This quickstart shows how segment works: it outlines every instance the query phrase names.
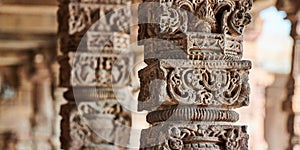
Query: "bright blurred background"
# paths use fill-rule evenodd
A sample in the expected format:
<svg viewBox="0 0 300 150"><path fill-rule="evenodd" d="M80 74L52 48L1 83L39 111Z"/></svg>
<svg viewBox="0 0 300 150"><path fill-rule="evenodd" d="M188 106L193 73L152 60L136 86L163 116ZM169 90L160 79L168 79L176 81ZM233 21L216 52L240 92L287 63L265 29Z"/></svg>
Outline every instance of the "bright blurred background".
<svg viewBox="0 0 300 150"><path fill-rule="evenodd" d="M58 78L59 66L56 59L59 54L57 39L57 15L58 3L54 0L0 0L0 149L37 149L41 147L48 149L59 149L60 145L59 137L60 133L60 106L66 102L62 96L65 89L59 88ZM292 23L285 18L289 15L283 11L278 11L275 6L276 0L256 0L252 11L253 17L253 23L246 29L244 39L244 59L252 60L253 68L250 73L251 95L251 102L249 107L238 109L240 113L240 120L237 124L247 124L250 136L250 149L257 150L282 150L291 146L291 141L296 142L294 149L300 148L296 146L300 141L298 137L300 122L297 115L300 110L300 105L296 102L300 95L299 72L294 71L300 66L298 59L300 50L297 41L297 36L290 37ZM148 126L145 120L145 113L133 113L133 129L139 130ZM138 144L139 134L132 134L131 141L134 145ZM142 68L144 64L140 63L136 66L136 71ZM137 25L131 29L137 33ZM294 43L297 52L293 52ZM137 45L135 49L141 49ZM289 0L296 3L300 2ZM133 103L137 102L136 98Z"/></svg>

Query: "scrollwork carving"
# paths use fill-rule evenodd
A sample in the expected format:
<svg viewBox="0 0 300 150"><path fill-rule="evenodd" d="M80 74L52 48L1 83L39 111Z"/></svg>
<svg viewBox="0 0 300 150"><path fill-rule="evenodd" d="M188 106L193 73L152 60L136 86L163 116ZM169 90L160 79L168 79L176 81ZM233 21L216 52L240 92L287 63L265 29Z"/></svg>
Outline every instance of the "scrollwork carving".
<svg viewBox="0 0 300 150"><path fill-rule="evenodd" d="M241 1L236 1L236 9L230 10L232 11L230 15L229 16L228 20L229 28L229 33L232 35L240 35L242 34L244 29L246 25L250 24L252 18L249 12L252 6L252 0L239 0Z"/></svg>
<svg viewBox="0 0 300 150"><path fill-rule="evenodd" d="M192 2L188 0L167 0L153 1L144 0L144 2L154 3L158 3L161 9L153 8L158 12L151 14L154 16L149 16L150 22L159 24L161 31L171 33L175 33L180 29L181 32L193 32L192 27L188 27L190 23L192 23L196 16L197 18L196 20L208 23L210 25L205 25L211 30L206 30L205 32L224 34L235 35L241 35L245 26L249 24L251 20L251 15L248 13L252 6L252 0L242 0L238 1L232 0L199 0ZM152 9L144 10L142 4L140 10L143 11L152 11ZM155 6L158 4L144 4L146 5ZM151 18L156 19L151 21ZM161 18L157 21L156 18ZM159 35L159 32L155 34Z"/></svg>
<svg viewBox="0 0 300 150"><path fill-rule="evenodd" d="M247 72L240 72L236 70L217 70L204 68L194 69L187 69L175 68L169 73L168 82L168 90L172 98L176 100L185 104L215 105L223 104L228 105L232 105L238 101L241 97L242 91L249 90L247 89L242 84L246 84L244 79L247 75ZM245 101L244 99L240 101Z"/></svg>
<svg viewBox="0 0 300 150"><path fill-rule="evenodd" d="M140 71L141 83L141 91L139 97L140 104L139 105L141 109L158 109L152 107L164 107L164 105L176 105L180 104L185 105L197 105L211 107L217 107L234 108L248 105L249 101L249 94L250 90L248 80L248 71L251 67L251 63L247 61L228 62L224 61L199 61L193 60L189 61L181 60L183 61L175 60L159 60L159 62L155 63ZM163 88L163 84L167 85L162 89L160 93L152 93L151 89ZM154 98L156 94L162 95L161 99ZM150 84L156 80L160 80L159 84ZM153 71L152 76L148 74Z"/></svg>

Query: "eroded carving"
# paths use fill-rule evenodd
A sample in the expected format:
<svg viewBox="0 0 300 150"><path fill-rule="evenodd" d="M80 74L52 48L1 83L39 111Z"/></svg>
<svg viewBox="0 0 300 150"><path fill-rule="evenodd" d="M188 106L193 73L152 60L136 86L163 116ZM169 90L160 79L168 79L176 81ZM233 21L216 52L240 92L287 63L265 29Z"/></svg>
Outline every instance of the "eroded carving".
<svg viewBox="0 0 300 150"><path fill-rule="evenodd" d="M226 34L234 36L242 35L244 27L251 22L251 15L248 13L252 6L252 0L242 0L238 1L232 0L200 0L196 1L182 0L162 0L158 1L148 0L144 0L144 2L153 3L160 3L158 4L145 4L145 6L141 5L139 11L140 18L140 33L145 36L140 36L140 40L146 38L158 36L165 33L171 34L181 32L205 32L222 34ZM153 30L153 24L157 24L158 30ZM145 23L149 23L150 24L145 25ZM150 27L148 31L148 29L148 25ZM149 14L149 16L144 16Z"/></svg>
<svg viewBox="0 0 300 150"><path fill-rule="evenodd" d="M71 148L78 149L85 147L90 147L88 148L96 147L94 148L100 147L101 149L101 144L106 144L110 145L112 143L117 143L121 145L126 145L129 140L128 136L125 138L123 137L124 135L129 135L130 131L125 127L129 127L131 124L130 120L130 116L128 112L124 111L118 102L111 100L112 101L90 102L81 102L78 107L78 111L76 110L73 111L70 116L70 133L72 141ZM120 138L121 135L123 138Z"/></svg>
<svg viewBox="0 0 300 150"><path fill-rule="evenodd" d="M129 52L130 36L131 11L129 5L131 0L59 0L59 10L58 12L60 48L63 53L60 59L60 69L62 85L70 89L63 94L68 102L61 108L62 122L62 128L61 141L63 149L122 149L128 145L130 132L131 120L129 112L125 111L117 99L117 95L125 94L124 89L131 84L130 74L134 60L133 53ZM120 101L125 101L129 99L122 96ZM73 109L78 107L78 111Z"/></svg>
<svg viewBox="0 0 300 150"><path fill-rule="evenodd" d="M143 3L139 7L139 44L145 45L145 61L148 66L139 72L141 87L138 99L139 100L138 109L150 111L147 117L147 121L153 125L150 128L143 130L141 136L141 150L148 150L160 149L169 150L176 150L197 149L204 150L211 149L234 150L243 150L248 149L247 143L248 137L245 126L224 125L224 122L230 123L238 120L238 114L228 109L238 108L249 104L249 94L250 90L248 80L249 69L251 68L251 62L241 60L243 53L243 44L242 36L244 28L250 23L251 19L249 11L252 6L252 0L143 0Z"/></svg>
<svg viewBox="0 0 300 150"><path fill-rule="evenodd" d="M142 140L142 150L151 150L158 149L173 150L196 149L208 149L241 150L248 149L247 141L249 137L246 131L246 126L232 126L222 125L200 124L181 124L179 123L175 125L167 123L164 124L159 124L152 128L143 131L142 134L144 136ZM156 146L155 143L160 143Z"/></svg>
<svg viewBox="0 0 300 150"><path fill-rule="evenodd" d="M100 51L103 53L111 53L115 52L116 53L125 52L129 50L130 38L128 34L113 32L106 32L92 31L88 31L87 34L87 46L89 51Z"/></svg>
<svg viewBox="0 0 300 150"><path fill-rule="evenodd" d="M126 55L110 54L103 54L101 55L85 53L81 53L71 54L70 52L70 63L72 67L71 78L71 85L76 86L78 85L83 86L93 86L108 87L112 87L112 85L119 86L124 86L128 85L130 81L129 74L129 70L133 63L133 59L131 54Z"/></svg>
<svg viewBox="0 0 300 150"><path fill-rule="evenodd" d="M178 58L178 55L174 52L169 52L170 47L175 47L185 52L185 58L204 60L237 60L241 59L243 50L241 36L246 25L248 25L251 21L251 16L248 12L252 6L252 0L243 0L239 1L231 0L224 0L220 1L216 0L201 0L197 1L181 0L182 1L174 0L169 1L164 0L160 1L144 0L145 3L142 3L139 7L139 35L138 39L140 44L144 44L149 52L145 53L145 58L157 59L166 58L168 57L163 54L169 53L169 57ZM145 42L145 40L151 38L156 38L150 42ZM181 54L179 57L182 58Z"/></svg>

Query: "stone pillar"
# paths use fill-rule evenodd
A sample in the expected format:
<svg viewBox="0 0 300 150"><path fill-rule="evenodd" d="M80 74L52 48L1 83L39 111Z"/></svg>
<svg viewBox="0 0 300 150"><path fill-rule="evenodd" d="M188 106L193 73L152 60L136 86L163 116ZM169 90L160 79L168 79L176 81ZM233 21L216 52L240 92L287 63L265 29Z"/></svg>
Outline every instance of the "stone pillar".
<svg viewBox="0 0 300 150"><path fill-rule="evenodd" d="M299 128L300 122L299 101L300 89L299 91L300 83L300 78L299 63L300 65L299 53L300 49L299 38L300 31L299 30L299 25L300 15L299 17L300 9L300 1L294 0L277 0L276 6L279 10L283 10L287 13L287 17L286 18L291 21L291 32L290 34L294 41L294 44L292 54L292 61L291 72L289 76L289 80L287 85L286 87L287 95L284 102L282 107L284 111L286 111L289 115L287 125L287 129L289 133L290 137L289 141L289 145L288 149L291 150L295 150L300 148L300 126Z"/></svg>
<svg viewBox="0 0 300 150"><path fill-rule="evenodd" d="M52 93L52 83L53 79L51 75L52 75L51 69L47 66L47 62L42 54L36 54L35 58L34 63L35 74L34 74L32 79L31 80L33 84L33 89L32 93L33 101L33 114L31 119L33 134L34 145L35 149L52 149L53 146L51 142L51 139L53 135L53 117L54 109Z"/></svg>
<svg viewBox="0 0 300 150"><path fill-rule="evenodd" d="M294 58L295 58L293 63L294 67L295 83L295 88L293 98L293 111L295 115L293 127L294 129L294 134L292 138L292 142L294 150L300 149L300 58L300 37L298 36L297 35L295 42L295 49Z"/></svg>
<svg viewBox="0 0 300 150"><path fill-rule="evenodd" d="M130 22L131 12L129 6L130 0L60 0L58 15L60 45L61 55L59 59L60 67L60 85L69 89L63 94L68 102L61 107L61 113L62 118L61 125L61 141L63 149L98 149L100 150L125 148L129 142L129 132L128 128L131 124L131 117L129 113L120 103L126 103L128 100L125 91L130 82L128 70L133 64L133 59L132 55L129 51L130 37Z"/></svg>
<svg viewBox="0 0 300 150"><path fill-rule="evenodd" d="M243 39L242 35L245 26L251 22L251 15L248 13L252 5L252 0L200 0L196 1L176 0L144 0L144 3L140 4L139 9L139 43L145 46L145 61L148 66L140 71L139 74L141 85L138 108L141 112L143 110L150 111L147 116L147 120L151 125L151 127L142 131L140 142L140 149L146 150L163 149L173 150L208 149L225 149L229 150L238 149L243 150L248 149L248 141L247 126L234 125L234 122L239 121L239 115L233 109L249 105L249 94L250 90L248 82L249 69L251 68L251 62L246 60L242 60L243 50Z"/></svg>

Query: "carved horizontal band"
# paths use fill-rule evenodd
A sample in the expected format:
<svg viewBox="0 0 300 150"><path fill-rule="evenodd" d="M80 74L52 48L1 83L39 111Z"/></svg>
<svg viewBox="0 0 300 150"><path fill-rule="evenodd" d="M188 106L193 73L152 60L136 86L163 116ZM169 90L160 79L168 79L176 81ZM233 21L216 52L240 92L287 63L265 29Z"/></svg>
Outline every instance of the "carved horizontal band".
<svg viewBox="0 0 300 150"><path fill-rule="evenodd" d="M121 104L116 100L104 100L102 101L97 101L83 102L79 102L77 103L78 107L78 111L81 112L79 113L85 117L89 117L90 118L95 116L99 116L105 117L105 115L109 116L110 115L115 115L125 117L129 117L129 113L125 110L127 109L123 109Z"/></svg>
<svg viewBox="0 0 300 150"><path fill-rule="evenodd" d="M71 73L69 78L70 82L70 86L77 86L98 87L109 88L113 87L116 88L128 86L130 83L129 73L130 74L129 70L133 64L133 53L124 53L123 55L115 54L110 54L88 53L69 53L70 60L67 65L71 67Z"/></svg>
<svg viewBox="0 0 300 150"><path fill-rule="evenodd" d="M88 31L87 34L87 50L90 51L100 51L103 53L108 52L112 53L113 52L117 53L120 52L124 52L129 51L129 49L130 39L129 34L120 33L116 32L106 32Z"/></svg>
<svg viewBox="0 0 300 150"><path fill-rule="evenodd" d="M240 60L242 56L243 50L242 41L242 37L239 36L237 37L221 34L205 33L190 32L183 34L178 34L173 36L169 36L165 35L164 36L146 40L144 43L145 47L145 59L178 59L182 58L182 59L186 58L194 60Z"/></svg>
<svg viewBox="0 0 300 150"><path fill-rule="evenodd" d="M139 110L148 110L152 111L158 109L162 109L166 106L182 104L185 105L196 105L205 107L230 108L236 108L249 105L249 96L250 90L248 80L248 71L251 67L251 63L248 61L236 61L232 62L222 61L211 61L173 60L160 60L147 67L139 72L139 76L141 81L141 88L138 100L139 100Z"/></svg>
<svg viewBox="0 0 300 150"><path fill-rule="evenodd" d="M239 114L233 111L229 110L212 109L195 107L184 107L182 108L176 108L165 110L151 111L147 116L147 122L151 123L152 124L159 122L170 121L218 121L223 122L221 121L228 122L235 122L239 120Z"/></svg>
<svg viewBox="0 0 300 150"><path fill-rule="evenodd" d="M249 137L246 130L247 126L219 125L203 124L194 122L193 124L167 123L161 123L151 127L142 131L141 138L141 146L140 146L142 150L155 150L160 149L175 150L182 150L205 149L210 149L233 150L243 150L248 149L248 141Z"/></svg>
<svg viewBox="0 0 300 150"><path fill-rule="evenodd" d="M113 90L114 89L109 88L107 89L103 88L91 87L74 87L64 93L64 97L68 100L79 102L82 101L92 101L109 100L115 100L116 98L115 94Z"/></svg>
<svg viewBox="0 0 300 150"><path fill-rule="evenodd" d="M239 70L244 69L251 69L252 65L251 61L244 60L240 61L221 61L213 60L209 61L193 60L187 60L169 59L163 59L156 62L158 63L165 68L179 67L179 66L183 68L198 68L217 69L230 69L234 70L235 69Z"/></svg>
<svg viewBox="0 0 300 150"><path fill-rule="evenodd" d="M252 0L227 0L217 1L199 0L195 1L185 0L144 0L145 3L142 3L139 7L139 40L150 38L154 38L158 37L163 34L167 34L171 36L179 33L196 32L214 33L230 35L234 36L238 36L242 34L244 29L251 21L251 15L248 13L252 6Z"/></svg>

